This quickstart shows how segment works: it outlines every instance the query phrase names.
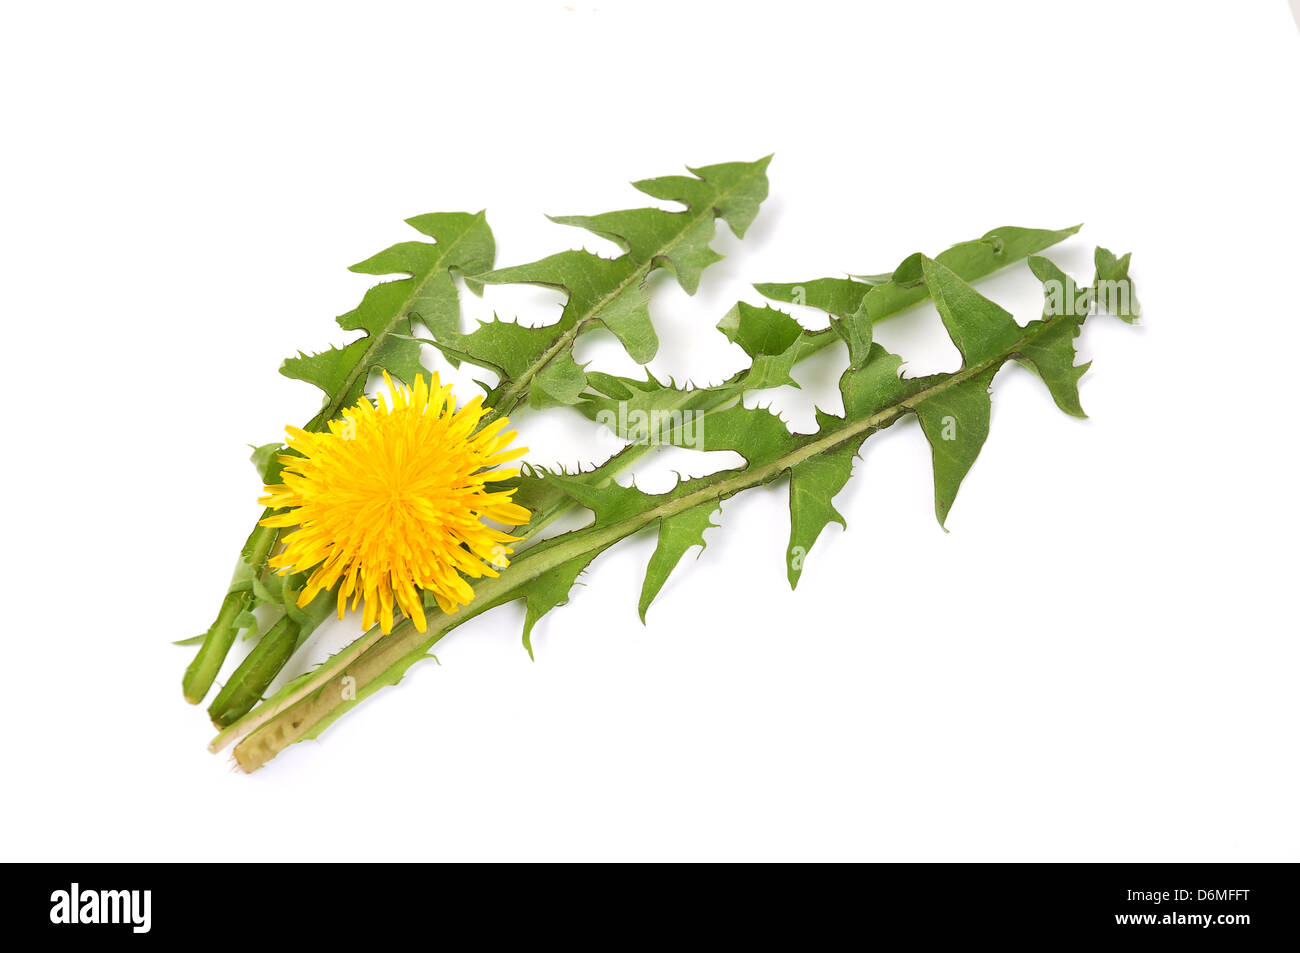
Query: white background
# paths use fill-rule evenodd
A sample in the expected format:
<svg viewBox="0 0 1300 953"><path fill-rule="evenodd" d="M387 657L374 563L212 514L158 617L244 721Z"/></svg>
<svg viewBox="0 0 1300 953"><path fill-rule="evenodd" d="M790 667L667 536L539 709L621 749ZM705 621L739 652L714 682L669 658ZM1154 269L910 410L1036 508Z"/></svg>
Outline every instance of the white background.
<svg viewBox="0 0 1300 953"><path fill-rule="evenodd" d="M1297 859L1296 576L1297 148L1300 36L1285 3L532 4L8 5L0 28L3 308L7 383L3 561L6 623L0 665L0 853L5 859L760 858L1143 860ZM1131 252L1146 315L1137 329L1100 317L1083 334L1085 422L1062 416L1029 373L1010 368L996 381L992 434L942 532L933 520L928 450L914 424L874 437L838 505L850 527L825 531L794 594L785 581L786 498L776 487L729 502L699 561L688 557L641 626L634 605L652 539L632 539L600 559L571 602L538 626L535 664L518 644L522 612L504 607L457 631L404 682L251 777L206 752L207 717L180 699L180 676L193 651L168 645L207 627L258 506L246 444L267 442L317 409L316 391L275 373L282 356L347 339L330 319L353 306L371 281L344 267L414 233L401 220L424 211L488 209L503 266L581 245L610 254L611 246L543 217L647 204L626 181L772 152L772 195L746 242L719 234L725 259L690 299L661 274L652 307L664 341L653 371L708 382L738 369L744 356L711 327L751 283L888 270L911 251L936 251L998 225L1087 226L1057 260L1087 278L1093 244ZM591 460L611 448L588 424L562 414L519 419L536 462ZM918 373L952 368L955 355L932 311L917 311L877 331ZM802 393L771 396L795 428L810 429L814 402L835 411L840 353L801 366ZM554 319L558 297L532 288L463 297L466 318ZM1038 287L1023 266L980 286L1027 321L1039 311ZM643 483L724 463L663 457ZM316 636L317 656L356 632L353 619ZM582 351L604 369L631 370L593 338Z"/></svg>

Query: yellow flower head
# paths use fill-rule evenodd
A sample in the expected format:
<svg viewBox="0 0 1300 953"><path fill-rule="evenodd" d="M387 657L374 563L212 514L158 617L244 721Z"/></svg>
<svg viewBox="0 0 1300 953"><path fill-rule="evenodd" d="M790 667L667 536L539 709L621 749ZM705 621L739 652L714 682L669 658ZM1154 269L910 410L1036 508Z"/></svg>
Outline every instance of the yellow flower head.
<svg viewBox="0 0 1300 953"><path fill-rule="evenodd" d="M396 385L385 373L389 397L363 398L320 434L289 426L288 445L297 453L281 455L283 483L266 487L262 504L286 511L263 519L263 526L299 528L284 536L285 549L269 561L281 574L313 570L297 604L305 607L320 591L339 583L337 599L340 619L351 595L354 607L364 601L364 627L378 622L386 634L393 628L394 602L422 633L427 628L420 589L430 591L443 611L452 613L474 597L466 577L496 576L517 538L483 523L485 519L512 527L528 522L530 512L510 500L514 491L488 492L484 483L516 477L518 469L489 469L526 454L526 448L506 450L515 435L503 417L474 432L485 412L479 396L457 410L450 386L441 386L436 372L429 387L419 375L410 389Z"/></svg>

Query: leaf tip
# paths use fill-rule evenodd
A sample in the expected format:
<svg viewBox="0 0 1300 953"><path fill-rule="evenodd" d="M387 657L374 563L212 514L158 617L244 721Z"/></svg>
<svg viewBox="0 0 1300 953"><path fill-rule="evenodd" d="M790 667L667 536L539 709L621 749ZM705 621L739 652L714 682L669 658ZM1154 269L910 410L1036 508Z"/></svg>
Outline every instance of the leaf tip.
<svg viewBox="0 0 1300 953"><path fill-rule="evenodd" d="M951 507L951 503L946 504L942 501L936 499L935 514L940 529L946 534L951 532L946 525L946 519L949 514Z"/></svg>

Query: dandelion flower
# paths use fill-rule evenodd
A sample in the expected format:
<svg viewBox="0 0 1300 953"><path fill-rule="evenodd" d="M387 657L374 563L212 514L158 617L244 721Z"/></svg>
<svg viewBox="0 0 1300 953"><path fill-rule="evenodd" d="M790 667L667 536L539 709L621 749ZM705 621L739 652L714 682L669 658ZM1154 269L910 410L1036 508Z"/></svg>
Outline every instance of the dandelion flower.
<svg viewBox="0 0 1300 953"><path fill-rule="evenodd" d="M429 385L418 375L411 389L397 385L385 374L389 394L361 400L328 425L328 433L287 427L288 445L295 453L281 455L283 483L266 487L261 503L281 511L263 520L264 525L280 528L299 527L284 536L284 549L269 561L281 574L312 571L297 601L300 607L337 584L338 615L342 618L349 598L364 606L364 628L379 623L384 633L392 631L395 604L421 632L427 630L421 590L429 592L444 612L453 612L474 598L468 579L497 575L517 538L484 523L484 519L512 527L529 521L529 511L510 500L514 491L488 491L486 484L517 476L519 469L492 469L523 455L527 449L505 449L515 436L504 417L476 430L485 411L479 396L458 409L450 391L434 373Z"/></svg>

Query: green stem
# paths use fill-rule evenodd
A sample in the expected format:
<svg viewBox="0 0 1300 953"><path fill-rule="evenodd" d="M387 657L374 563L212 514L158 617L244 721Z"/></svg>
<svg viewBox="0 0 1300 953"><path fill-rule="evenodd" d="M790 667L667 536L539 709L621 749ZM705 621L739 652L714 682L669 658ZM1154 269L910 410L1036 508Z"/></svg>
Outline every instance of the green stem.
<svg viewBox="0 0 1300 953"><path fill-rule="evenodd" d="M235 639L238 630L236 618L250 607L253 595L249 588L228 591L223 601L216 619L206 634L198 652L186 671L183 680L183 691L185 699L192 704L200 703L215 679Z"/></svg>
<svg viewBox="0 0 1300 953"><path fill-rule="evenodd" d="M261 521L273 514L274 510L267 508L261 515L256 526L250 535L241 551L241 558L254 567L255 572L260 572L272 550L278 537L278 529L271 527L263 526Z"/></svg>
<svg viewBox="0 0 1300 953"><path fill-rule="evenodd" d="M336 601L327 598L317 599L300 610L293 601L306 580L304 576L292 576L285 584L286 612L259 641L255 647L232 674L208 710L215 726L222 729L243 717L261 700L272 682L306 640L335 611Z"/></svg>
<svg viewBox="0 0 1300 953"><path fill-rule="evenodd" d="M224 728L246 714L257 702L300 644L302 632L300 625L286 615L280 618L261 639L228 680L209 707L208 711L214 725L219 728Z"/></svg>
<svg viewBox="0 0 1300 953"><path fill-rule="evenodd" d="M216 619L205 635L196 657L186 671L183 681L184 698L192 704L199 704L210 689L234 642L239 630L237 617L255 605L250 581L261 573L278 537L278 530L260 525L260 520L274 512L267 508L240 551L240 565L224 599ZM247 567L251 567L251 576Z"/></svg>

